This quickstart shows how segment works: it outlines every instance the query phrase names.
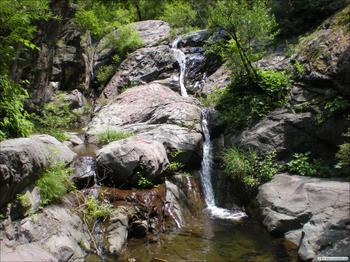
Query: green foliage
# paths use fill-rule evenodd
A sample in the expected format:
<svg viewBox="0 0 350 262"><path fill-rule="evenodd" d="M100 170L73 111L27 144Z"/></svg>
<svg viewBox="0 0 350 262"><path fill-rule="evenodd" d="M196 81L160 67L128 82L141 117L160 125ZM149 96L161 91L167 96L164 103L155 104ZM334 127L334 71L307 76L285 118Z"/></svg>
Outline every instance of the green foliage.
<svg viewBox="0 0 350 262"><path fill-rule="evenodd" d="M28 192L24 194L18 194L16 197L16 199L20 202L22 207L25 208L30 208L32 204L31 205L31 201L29 195L28 195L29 193Z"/></svg>
<svg viewBox="0 0 350 262"><path fill-rule="evenodd" d="M109 218L112 212L112 206L106 201L98 201L95 197L91 196L85 198L83 213L84 216L89 226L92 226L94 222L98 219L104 221Z"/></svg>
<svg viewBox="0 0 350 262"><path fill-rule="evenodd" d="M308 153L294 153L293 156L292 160L287 163L287 167L289 171L303 176L313 176L317 175L318 171L318 167L316 163L313 162L310 158L310 154Z"/></svg>
<svg viewBox="0 0 350 262"><path fill-rule="evenodd" d="M151 188L155 185L153 183L146 178L144 176L140 175L138 180L137 185L142 188Z"/></svg>
<svg viewBox="0 0 350 262"><path fill-rule="evenodd" d="M24 101L28 96L27 91L19 85L14 83L8 79L7 75L0 75L0 94L1 92L0 101L0 141L6 138L27 136L31 133L34 125L30 122L28 113L23 109Z"/></svg>
<svg viewBox="0 0 350 262"><path fill-rule="evenodd" d="M329 101L327 101L324 107L324 108L328 114L333 114L344 111L350 108L350 101L340 96L337 97Z"/></svg>
<svg viewBox="0 0 350 262"><path fill-rule="evenodd" d="M342 169L344 169L350 171L350 144L349 142L345 142L339 146L339 149L337 153L336 152L336 157L338 160L339 161L336 167ZM345 137L350 138L350 127L347 132L347 133L344 134Z"/></svg>
<svg viewBox="0 0 350 262"><path fill-rule="evenodd" d="M171 162L168 167L169 170L173 172L176 172L181 170L184 166L185 165L179 162Z"/></svg>
<svg viewBox="0 0 350 262"><path fill-rule="evenodd" d="M96 73L96 77L98 84L99 82L100 88L103 88L107 82L108 82L113 75L115 71L115 66L113 65L104 65L99 68L98 69Z"/></svg>
<svg viewBox="0 0 350 262"><path fill-rule="evenodd" d="M248 152L244 152L236 147L232 147L224 152L223 157L223 165L225 174L240 181L249 189L253 189L263 183L267 182L271 180L273 176L277 174L281 168L276 162L276 153L272 152L264 157L259 157L256 152L252 150Z"/></svg>
<svg viewBox="0 0 350 262"><path fill-rule="evenodd" d="M77 26L83 31L89 31L94 37L98 39L112 31L123 24L127 24L135 20L133 12L127 9L122 6L112 2L107 2L98 0L96 1L87 1L79 0L77 1L79 8L77 12L76 12L74 20Z"/></svg>
<svg viewBox="0 0 350 262"><path fill-rule="evenodd" d="M285 72L272 71L268 70L267 71L259 70L258 72L258 82L249 78L245 77L236 78L229 86L223 89L216 89L209 95L205 101L205 103L215 107L219 112L221 116L227 123L237 127L245 126L250 124L264 116L274 108L283 106L286 102L291 83L290 75Z"/></svg>
<svg viewBox="0 0 350 262"><path fill-rule="evenodd" d="M75 188L73 182L69 179L73 172L71 168L67 168L64 162L58 162L53 164L45 170L39 179L37 180L36 185L39 189L41 200L41 206L44 206L56 201L60 200L64 195Z"/></svg>
<svg viewBox="0 0 350 262"><path fill-rule="evenodd" d="M108 129L98 134L97 135L98 143L102 145L108 144L111 142L120 140L125 139L129 137L135 135L131 132L118 131L116 130Z"/></svg>
<svg viewBox="0 0 350 262"><path fill-rule="evenodd" d="M52 16L49 6L49 0L27 0L23 1L1 0L0 5L0 74L7 74L11 64L17 60L16 55L17 54L24 50L38 49L32 41L33 36L37 29L35 25L35 21L46 20Z"/></svg>
<svg viewBox="0 0 350 262"><path fill-rule="evenodd" d="M162 16L160 16L160 19L165 21L169 23L173 28L179 29L183 33L191 31L193 29L195 18L196 20L196 12L191 5L191 4L185 1L176 1L172 2L167 2L164 7L164 10Z"/></svg>
<svg viewBox="0 0 350 262"><path fill-rule="evenodd" d="M55 137L60 141L64 141L68 139L64 132L64 129L71 128L75 128L78 126L79 120L82 115L87 113L87 111L91 109L87 106L81 110L73 110L68 102L65 101L64 95L60 95L58 101L46 103L41 110L40 114L32 114L32 119L35 124L35 132L48 134Z"/></svg>
<svg viewBox="0 0 350 262"><path fill-rule="evenodd" d="M305 70L304 66L298 61L297 60L294 64L295 71L296 71L299 76L300 74L300 76L304 74Z"/></svg>
<svg viewBox="0 0 350 262"><path fill-rule="evenodd" d="M229 36L229 41L223 41L214 47L214 52L220 50L220 54L230 67L233 75L237 77L241 77L245 75L250 78L257 78L256 71L252 63L261 57L266 46L276 35L276 22L274 16L270 14L267 0L220 0L210 8L210 15L208 21L208 27L214 30L220 29L224 29Z"/></svg>
<svg viewBox="0 0 350 262"><path fill-rule="evenodd" d="M127 53L135 50L143 45L143 42L137 31L130 25L124 25L119 27L118 32L118 36L115 42L114 41L114 46L116 46L116 50L118 55L120 58L124 58L127 54Z"/></svg>

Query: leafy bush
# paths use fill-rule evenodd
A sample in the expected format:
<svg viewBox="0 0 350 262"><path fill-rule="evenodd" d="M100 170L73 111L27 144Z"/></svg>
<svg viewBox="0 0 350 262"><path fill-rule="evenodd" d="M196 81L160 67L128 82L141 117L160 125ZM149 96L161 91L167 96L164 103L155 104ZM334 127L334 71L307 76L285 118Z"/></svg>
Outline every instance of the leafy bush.
<svg viewBox="0 0 350 262"><path fill-rule="evenodd" d="M290 75L284 72L269 71L258 70L259 79L259 83L249 78L245 77L236 78L230 85L223 89L217 89L207 96L206 103L215 107L219 112L221 116L227 123L237 127L247 126L256 120L260 119L268 113L274 108L283 106L287 100L287 95L289 91L291 82Z"/></svg>
<svg viewBox="0 0 350 262"><path fill-rule="evenodd" d="M112 65L104 65L97 69L96 76L97 81L99 84L101 89L102 88L105 86L105 85L110 79L115 71L115 67Z"/></svg>
<svg viewBox="0 0 350 262"><path fill-rule="evenodd" d="M294 64L295 71L296 71L299 76L300 74L300 76L304 74L305 70L304 66L298 61L297 60Z"/></svg>
<svg viewBox="0 0 350 262"><path fill-rule="evenodd" d="M107 3L99 0L95 1L85 1L79 0L78 3L79 8L74 17L74 21L79 28L83 31L89 31L94 37L98 39L122 25L127 24L135 20L135 17L132 11L112 2Z"/></svg>
<svg viewBox="0 0 350 262"><path fill-rule="evenodd" d="M345 142L347 143L344 143L339 146L339 149L336 155L336 157L339 161L336 167L339 168L343 169L348 170L350 171L350 144L349 142ZM350 136L350 127L347 132L344 135L344 136L349 138Z"/></svg>
<svg viewBox="0 0 350 262"><path fill-rule="evenodd" d="M113 141L116 141L128 138L129 137L135 135L131 132L127 132L114 130L108 129L98 134L97 135L98 143L102 145L108 144Z"/></svg>
<svg viewBox="0 0 350 262"><path fill-rule="evenodd" d="M51 203L51 202L60 200L67 193L75 188L73 182L69 179L73 172L72 169L66 167L65 162L57 162L46 169L39 179L37 180L36 185L39 189L41 200L41 206L44 206Z"/></svg>
<svg viewBox="0 0 350 262"><path fill-rule="evenodd" d="M311 160L310 158L310 154L308 153L294 153L293 156L292 160L287 163L287 167L289 171L303 176L315 176L318 172L318 165Z"/></svg>
<svg viewBox="0 0 350 262"><path fill-rule="evenodd" d="M0 75L0 94L1 92L0 101L0 141L7 138L28 136L32 131L33 125L29 119L28 113L23 109L24 101L28 96L27 91L19 85L12 83L6 75Z"/></svg>
<svg viewBox="0 0 350 262"><path fill-rule="evenodd" d="M183 33L191 31L194 24L194 22L196 18L196 12L193 8L190 3L183 1L176 1L172 2L167 2L164 7L163 15L159 18L169 23L173 28L179 29Z"/></svg>
<svg viewBox="0 0 350 262"><path fill-rule="evenodd" d="M142 39L137 31L130 25L123 25L118 28L118 36L114 42L114 46L116 46L116 50L119 57L119 59L124 59L128 52L131 52L135 50L143 45L143 43Z"/></svg>
<svg viewBox="0 0 350 262"><path fill-rule="evenodd" d="M32 115L33 119L37 122L37 128L41 128L53 129L75 127L74 126L78 121L81 114L71 108L70 104L64 100L64 96L60 95L59 101L46 103L41 110L41 115Z"/></svg>
<svg viewBox="0 0 350 262"><path fill-rule="evenodd" d="M171 162L168 167L169 170L173 172L180 171L184 166L185 165L179 162Z"/></svg>
<svg viewBox="0 0 350 262"><path fill-rule="evenodd" d="M144 176L140 175L138 180L137 185L142 188L151 188L155 185L153 183L146 178Z"/></svg>
<svg viewBox="0 0 350 262"><path fill-rule="evenodd" d="M89 226L92 226L93 222L98 219L105 220L109 218L111 214L112 210L111 204L105 201L101 202L96 199L96 198L92 196L88 196L90 197L85 198L83 213Z"/></svg>
<svg viewBox="0 0 350 262"><path fill-rule="evenodd" d="M229 148L231 149L226 150L223 156L223 162L224 170L225 174L231 177L240 181L249 189L253 189L263 183L270 181L274 175L278 173L281 167L276 163L276 153L272 152L264 157L259 157L256 152L252 150L246 153L235 147Z"/></svg>

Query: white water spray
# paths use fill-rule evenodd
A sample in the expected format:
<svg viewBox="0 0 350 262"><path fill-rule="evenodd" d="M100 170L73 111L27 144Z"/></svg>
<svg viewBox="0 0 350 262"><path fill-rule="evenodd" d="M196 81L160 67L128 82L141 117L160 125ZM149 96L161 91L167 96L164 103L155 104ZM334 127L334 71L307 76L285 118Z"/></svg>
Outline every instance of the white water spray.
<svg viewBox="0 0 350 262"><path fill-rule="evenodd" d="M186 55L179 49L178 48L178 44L181 39L180 37L179 37L175 39L175 40L172 44L172 49L174 53L174 55L176 59L179 64L180 68L180 76L179 80L181 91L181 96L186 97L188 97L187 91L184 83L185 79L186 63Z"/></svg>
<svg viewBox="0 0 350 262"><path fill-rule="evenodd" d="M203 191L208 212L211 217L230 220L238 220L243 218L247 216L244 212L240 211L233 211L215 206L215 201L214 194L211 181L212 165L212 146L210 138L210 135L208 127L208 109L204 109L202 112L203 117L202 118L202 127L204 135L203 154L202 166L201 168L200 175Z"/></svg>

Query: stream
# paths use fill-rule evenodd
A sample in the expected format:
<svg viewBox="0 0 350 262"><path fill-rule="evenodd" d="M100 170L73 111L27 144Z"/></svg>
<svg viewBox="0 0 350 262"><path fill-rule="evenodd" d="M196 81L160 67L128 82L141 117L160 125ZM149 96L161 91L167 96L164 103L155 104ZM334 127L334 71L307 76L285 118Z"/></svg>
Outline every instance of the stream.
<svg viewBox="0 0 350 262"><path fill-rule="evenodd" d="M203 157L198 179L201 185L205 207L198 216L193 214L184 223L177 221L169 208L168 213L175 221L177 227L169 228L164 232L157 234L150 234L145 237L129 237L126 247L120 256L106 256L102 259L92 254L85 259L89 262L106 261L133 262L163 262L192 261L225 262L229 261L242 262L296 261L297 257L296 249L282 239L272 237L261 225L257 223L238 208L231 210L216 206L215 196L211 181L213 173L212 144L208 127L209 109L202 108L202 127L204 139L203 146ZM174 55L180 66L180 75L179 80L181 96L188 97L185 85L186 63L186 55L177 47L182 38L177 38L172 45ZM84 163L88 166L93 164L88 153L84 158ZM191 181L188 177L187 185L183 185L189 192L193 191ZM84 170L90 170L86 165Z"/></svg>

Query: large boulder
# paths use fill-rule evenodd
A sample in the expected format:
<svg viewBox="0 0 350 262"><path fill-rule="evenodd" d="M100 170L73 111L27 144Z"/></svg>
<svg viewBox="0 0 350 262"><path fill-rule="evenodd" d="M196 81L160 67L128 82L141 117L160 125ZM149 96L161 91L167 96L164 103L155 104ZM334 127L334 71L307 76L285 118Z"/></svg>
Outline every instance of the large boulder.
<svg viewBox="0 0 350 262"><path fill-rule="evenodd" d="M299 248L298 252L301 259L306 260L312 259L330 243L334 244L339 243L348 236L347 226L350 222L349 214L350 210L350 183L325 179L296 176L292 176L285 174L280 174L274 177L272 181L261 186L258 193L257 200L263 219L264 224L270 232L281 235L285 233L285 237L295 243Z"/></svg>
<svg viewBox="0 0 350 262"><path fill-rule="evenodd" d="M18 222L9 223L4 225L4 230L1 230L1 245L0 260L3 261L68 261L84 261L85 254L90 251L90 238L86 227L80 217L74 211L70 210L70 206L72 206L72 202L67 199L60 205L52 205L43 209L43 212L26 218Z"/></svg>
<svg viewBox="0 0 350 262"><path fill-rule="evenodd" d="M313 116L310 112L300 113L296 113L287 109L276 109L267 115L267 116L252 127L244 131L239 135L233 137L231 142L239 146L253 148L264 154L268 153L274 150L282 157L287 157L294 152L304 152L311 151L316 157L332 158L337 150L337 146L343 142L342 135L350 125L350 121L339 118L334 118L328 119L324 124L318 124Z"/></svg>
<svg viewBox="0 0 350 262"><path fill-rule="evenodd" d="M305 71L302 77L302 80L320 88L327 89L331 88L336 90L344 96L350 96L350 77L350 35L348 29L350 25L348 18L350 14L350 6L348 6L329 19L328 19L313 33L301 41L297 47L297 54L292 58L304 64Z"/></svg>
<svg viewBox="0 0 350 262"><path fill-rule="evenodd" d="M129 139L112 142L97 152L97 159L98 173L100 178L105 184L107 183L113 186L117 186L125 184L137 184L137 183L141 177L145 178L154 183L166 169L169 163L166 151L163 145L159 142L155 140L147 140L136 136Z"/></svg>
<svg viewBox="0 0 350 262"><path fill-rule="evenodd" d="M135 177L134 170L138 171L146 162L150 162L150 167L145 168L146 174L143 174L152 180L157 179L162 172L166 169L168 162L166 154L173 152L179 152L178 160L187 165L192 167L200 165L201 153L201 147L202 137L200 124L201 120L201 111L197 99L183 97L162 84L156 83L150 83L150 84L132 88L127 90L101 109L92 120L88 127L86 135L90 143L96 143L98 134L107 130L115 130L121 132L132 132L135 136L123 141L114 142L107 146L101 149L98 155L97 162L99 173L106 169L116 173L121 180L130 180L129 182L135 182Z"/></svg>
<svg viewBox="0 0 350 262"><path fill-rule="evenodd" d="M43 170L49 166L52 162L59 161L71 162L76 154L73 152L66 146L53 137L46 135L35 135L28 138L21 138L6 140L0 143L0 189L1 193L0 202L0 207L6 205L17 194L27 186L35 181Z"/></svg>
<svg viewBox="0 0 350 262"><path fill-rule="evenodd" d="M152 83L132 88L127 90L97 112L88 126L87 133L87 138L90 143L97 143L97 134L109 129L132 131L136 133L143 133L164 124L175 125L189 129L188 131L195 130L200 133L201 111L199 103L196 99L182 97L171 89L159 83Z"/></svg>
<svg viewBox="0 0 350 262"><path fill-rule="evenodd" d="M116 73L105 87L100 97L101 98L110 98L120 93L120 89L126 86L134 85L151 82L151 81L168 77L170 72L172 72L176 67L176 60L170 47L165 45L162 45L154 47L146 47L137 50L128 56L127 59L122 62Z"/></svg>

